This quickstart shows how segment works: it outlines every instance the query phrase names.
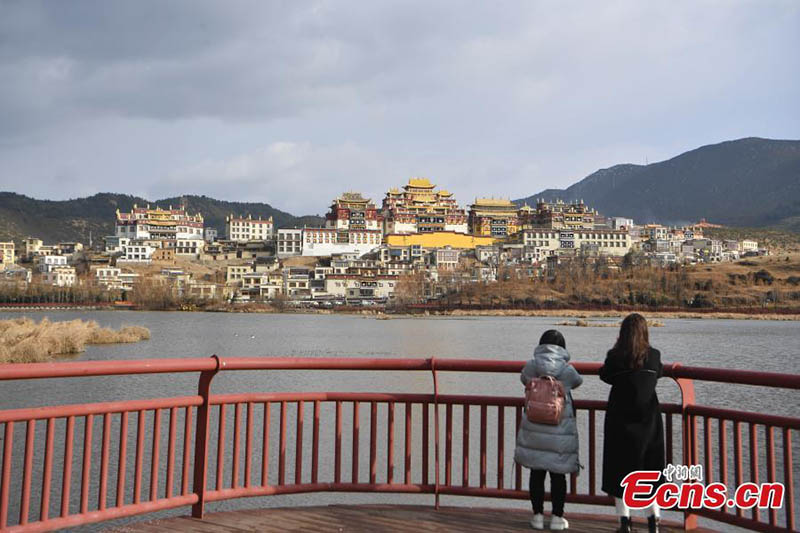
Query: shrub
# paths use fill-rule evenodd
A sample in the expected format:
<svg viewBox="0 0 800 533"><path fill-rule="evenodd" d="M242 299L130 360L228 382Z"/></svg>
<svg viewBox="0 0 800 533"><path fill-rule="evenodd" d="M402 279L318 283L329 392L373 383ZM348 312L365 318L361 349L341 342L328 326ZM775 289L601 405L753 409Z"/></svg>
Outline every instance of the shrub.
<svg viewBox="0 0 800 533"><path fill-rule="evenodd" d="M770 272L764 269L762 269L757 272L753 274L754 280L756 283L761 282L765 284L770 285L774 282L774 278Z"/></svg>
<svg viewBox="0 0 800 533"><path fill-rule="evenodd" d="M705 295L701 293L697 293L691 301L690 306L694 308L709 308L714 307L714 303L710 298Z"/></svg>

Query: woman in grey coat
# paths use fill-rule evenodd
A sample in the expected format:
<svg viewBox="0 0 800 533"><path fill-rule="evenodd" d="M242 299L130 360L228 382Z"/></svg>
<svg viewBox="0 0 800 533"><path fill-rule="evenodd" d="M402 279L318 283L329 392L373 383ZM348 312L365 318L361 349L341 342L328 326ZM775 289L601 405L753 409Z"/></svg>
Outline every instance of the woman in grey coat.
<svg viewBox="0 0 800 533"><path fill-rule="evenodd" d="M563 335L555 330L548 330L543 334L531 360L524 366L521 376L522 383L526 386L534 377L551 376L562 382L565 394L565 405L559 425L534 424L524 416L517 437L515 453L515 462L531 469L529 489L534 515L530 525L535 529L544 529L543 507L545 474L550 473L553 516L550 526L551 530L568 529L568 522L563 517L564 502L566 497L566 474L579 472L579 449L576 419L570 391L582 385L583 379L569 362L570 358Z"/></svg>

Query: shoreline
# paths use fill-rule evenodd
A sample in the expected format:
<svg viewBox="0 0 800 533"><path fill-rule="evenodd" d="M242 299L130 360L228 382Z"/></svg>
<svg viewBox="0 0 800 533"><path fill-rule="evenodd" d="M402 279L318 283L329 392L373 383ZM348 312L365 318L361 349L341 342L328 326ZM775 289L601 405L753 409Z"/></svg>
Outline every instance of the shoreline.
<svg viewBox="0 0 800 533"><path fill-rule="evenodd" d="M748 320L800 321L800 312L764 312L694 311L665 311L636 309L626 310L541 309L476 309L428 310L412 312L395 312L382 309L364 309L352 308L336 310L328 309L276 309L262 306L254 307L248 306L206 309L202 308L186 309L152 309L118 308L106 306L63 305L39 306L35 305L10 307L0 306L0 312L6 311L16 313L56 311L127 311L150 312L174 312L183 313L192 312L227 313L351 315L386 319L448 317L521 317L584 318L622 318L633 312L637 312L648 318L669 319Z"/></svg>
<svg viewBox="0 0 800 533"><path fill-rule="evenodd" d="M648 318L681 319L721 319L754 320L800 321L800 312L796 313L741 313L721 311L711 311L707 312L685 311L617 310L600 311L593 310L561 309L557 310L454 310L443 314L451 316L499 316L522 317L552 317L575 318L623 318L632 312L637 312Z"/></svg>

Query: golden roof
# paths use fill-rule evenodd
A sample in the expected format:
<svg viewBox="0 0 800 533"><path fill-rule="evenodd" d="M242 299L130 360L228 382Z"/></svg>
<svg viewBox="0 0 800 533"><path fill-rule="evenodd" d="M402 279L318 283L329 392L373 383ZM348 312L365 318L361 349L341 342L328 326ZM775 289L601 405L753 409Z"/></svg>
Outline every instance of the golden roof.
<svg viewBox="0 0 800 533"><path fill-rule="evenodd" d="M448 197L453 195L452 194L452 193L446 190L441 190L436 193L440 196Z"/></svg>
<svg viewBox="0 0 800 533"><path fill-rule="evenodd" d="M474 205L480 207L513 207L514 205L510 200L506 199L482 198L476 198Z"/></svg>
<svg viewBox="0 0 800 533"><path fill-rule="evenodd" d="M428 178L410 178L408 182L408 187L423 188L431 188L431 189L435 187L435 185L431 184Z"/></svg>
<svg viewBox="0 0 800 533"><path fill-rule="evenodd" d="M350 202L359 203L368 203L369 199L364 198L360 192L344 192L336 201Z"/></svg>

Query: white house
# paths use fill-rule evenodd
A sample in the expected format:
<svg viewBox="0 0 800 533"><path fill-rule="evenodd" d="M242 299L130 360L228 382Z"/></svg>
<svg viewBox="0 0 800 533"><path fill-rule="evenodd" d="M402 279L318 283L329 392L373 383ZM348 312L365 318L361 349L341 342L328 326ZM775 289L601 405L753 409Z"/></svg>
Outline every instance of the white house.
<svg viewBox="0 0 800 533"><path fill-rule="evenodd" d="M40 256L38 259L39 271L44 273L49 272L56 268L63 267L67 267L67 257L62 255L47 255L45 256Z"/></svg>
<svg viewBox="0 0 800 533"><path fill-rule="evenodd" d="M260 240L264 241L273 239L274 234L274 227L273 218L263 219L260 217L254 220L251 215L244 217L237 217L231 215L226 218L226 234L228 239L239 242L246 242L252 240Z"/></svg>
<svg viewBox="0 0 800 533"><path fill-rule="evenodd" d="M157 249L153 246L144 244L129 244L123 247L123 256L117 259L117 263L151 263L153 252Z"/></svg>
<svg viewBox="0 0 800 533"><path fill-rule="evenodd" d="M73 267L63 266L58 266L44 273L42 277L43 283L60 287L73 287L76 283L76 272Z"/></svg>
<svg viewBox="0 0 800 533"><path fill-rule="evenodd" d="M282 258L292 256L298 256L302 254L302 234L303 230L298 228L293 228L291 229L279 229L277 233L277 257Z"/></svg>
<svg viewBox="0 0 800 533"><path fill-rule="evenodd" d="M338 230L331 228L303 228L302 233L302 247L301 256L330 256L338 254L353 254L359 256L363 255L381 246L383 233L379 230L369 230L365 229L355 230Z"/></svg>

